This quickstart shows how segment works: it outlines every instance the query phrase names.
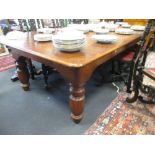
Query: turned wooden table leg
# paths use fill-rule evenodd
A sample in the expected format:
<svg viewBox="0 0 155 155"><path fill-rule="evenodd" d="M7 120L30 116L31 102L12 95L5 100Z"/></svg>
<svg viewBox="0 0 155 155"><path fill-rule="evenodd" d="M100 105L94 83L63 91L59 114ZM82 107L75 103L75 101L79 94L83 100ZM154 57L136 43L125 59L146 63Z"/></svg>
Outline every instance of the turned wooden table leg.
<svg viewBox="0 0 155 155"><path fill-rule="evenodd" d="M28 59L27 61L29 70L30 72L30 76L33 81L35 78L35 76L33 66L31 59Z"/></svg>
<svg viewBox="0 0 155 155"><path fill-rule="evenodd" d="M20 57L16 62L17 70L18 77L21 83L21 87L26 91L29 90L29 74L27 66L27 64L24 57Z"/></svg>
<svg viewBox="0 0 155 155"><path fill-rule="evenodd" d="M84 105L85 95L85 89L83 85L79 86L75 86L71 84L70 85L70 103L71 113L71 117L75 123L79 123L81 120L83 116Z"/></svg>

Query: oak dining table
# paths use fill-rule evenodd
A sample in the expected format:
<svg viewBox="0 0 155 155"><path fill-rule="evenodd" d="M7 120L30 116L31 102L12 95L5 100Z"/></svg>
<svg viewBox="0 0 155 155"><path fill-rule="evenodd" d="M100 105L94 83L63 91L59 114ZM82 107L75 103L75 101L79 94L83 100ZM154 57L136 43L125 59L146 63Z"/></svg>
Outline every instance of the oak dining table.
<svg viewBox="0 0 155 155"><path fill-rule="evenodd" d="M51 41L47 42L40 42L34 41L33 34L34 36L35 32L28 32L26 38L15 40L10 40L4 36L0 36L0 43L8 46L12 48L12 55L16 60L18 76L21 83L21 85L24 90L28 90L30 86L29 79L29 72L27 68L27 59L30 59L52 67L56 69L61 75L69 84L69 103L71 110L71 117L75 123L79 123L83 118L85 98L85 84L90 78L94 70L100 65L106 62L125 50L130 47L137 43L140 39L141 34L137 33L130 35L123 35L112 33L111 34L118 36L118 42L111 44L102 44L97 42L91 38L94 33L92 32L87 33L86 38L86 43L85 47L78 52L71 53L67 52L63 52L56 49L53 45Z"/></svg>

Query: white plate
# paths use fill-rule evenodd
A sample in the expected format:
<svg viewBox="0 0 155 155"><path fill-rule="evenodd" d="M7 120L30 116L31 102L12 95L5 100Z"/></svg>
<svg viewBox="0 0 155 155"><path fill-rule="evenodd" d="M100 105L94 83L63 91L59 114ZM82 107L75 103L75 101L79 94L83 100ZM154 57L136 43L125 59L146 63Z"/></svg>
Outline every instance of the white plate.
<svg viewBox="0 0 155 155"><path fill-rule="evenodd" d="M89 32L90 27L88 26L90 25L84 24L79 24L76 28L76 30L81 31L85 33Z"/></svg>
<svg viewBox="0 0 155 155"><path fill-rule="evenodd" d="M52 39L52 35L50 34L35 34L34 36L34 40L37 41L51 41Z"/></svg>
<svg viewBox="0 0 155 155"><path fill-rule="evenodd" d="M130 27L132 28L130 29L137 31L144 31L145 30L145 26L135 25L134 25Z"/></svg>
<svg viewBox="0 0 155 155"><path fill-rule="evenodd" d="M37 29L37 32L42 33L49 34L54 32L56 30L52 28L40 28L42 29Z"/></svg>
<svg viewBox="0 0 155 155"><path fill-rule="evenodd" d="M71 41L65 41L57 40L53 40L56 44L69 45L80 44L85 42L85 39L81 40Z"/></svg>
<svg viewBox="0 0 155 155"><path fill-rule="evenodd" d="M84 34L84 32L83 31L79 31L72 27L66 27L61 29L63 30L59 33L73 33ZM57 34L58 34L58 33L57 32Z"/></svg>
<svg viewBox="0 0 155 155"><path fill-rule="evenodd" d="M109 29L94 29L93 31L98 34L105 34L109 33Z"/></svg>
<svg viewBox="0 0 155 155"><path fill-rule="evenodd" d="M89 31L93 31L94 29L101 28L101 25L97 24L87 24L87 29L88 27Z"/></svg>
<svg viewBox="0 0 155 155"><path fill-rule="evenodd" d="M53 44L53 45L60 48L69 49L79 48L84 46L86 44L84 43L71 45L62 45L54 43Z"/></svg>
<svg viewBox="0 0 155 155"><path fill-rule="evenodd" d="M53 45L56 46L54 47L61 51L72 52L78 51L82 49L80 48L83 48L85 45L85 43L75 46L72 45L64 46L65 45L61 46L59 45L54 43Z"/></svg>
<svg viewBox="0 0 155 155"><path fill-rule="evenodd" d="M123 24L122 27L125 28L130 28L132 26L128 24Z"/></svg>
<svg viewBox="0 0 155 155"><path fill-rule="evenodd" d="M109 24L105 25L105 28L110 30L109 31L113 32L114 30L115 32L116 27L117 29L119 25L113 24Z"/></svg>
<svg viewBox="0 0 155 155"><path fill-rule="evenodd" d="M66 33L60 33L56 35L53 35L53 40L66 41L74 41L81 40L85 39L86 36L83 34L75 32L71 33L73 32L69 33L65 32Z"/></svg>
<svg viewBox="0 0 155 155"><path fill-rule="evenodd" d="M89 32L89 28L81 27L80 27L75 30L82 31L84 33L88 33Z"/></svg>
<svg viewBox="0 0 155 155"><path fill-rule="evenodd" d="M58 50L71 53L74 52L82 50L81 49L81 47L79 48L71 49L67 49L56 47Z"/></svg>
<svg viewBox="0 0 155 155"><path fill-rule="evenodd" d="M125 25L129 23L126 22L117 22L114 24L118 25L122 26L120 25Z"/></svg>
<svg viewBox="0 0 155 155"><path fill-rule="evenodd" d="M103 28L109 23L105 22L101 22L95 25L99 26L97 27L99 28Z"/></svg>
<svg viewBox="0 0 155 155"><path fill-rule="evenodd" d="M113 43L117 41L118 39L118 37L113 35L93 35L92 38L93 39L99 42L106 43Z"/></svg>
<svg viewBox="0 0 155 155"><path fill-rule="evenodd" d="M115 33L120 34L125 34L126 35L133 34L133 30L125 28L119 28L115 30Z"/></svg>
<svg viewBox="0 0 155 155"><path fill-rule="evenodd" d="M14 40L18 40L23 39L27 37L27 34L23 32L19 31L10 31L12 32L8 32L6 36L7 39Z"/></svg>
<svg viewBox="0 0 155 155"><path fill-rule="evenodd" d="M44 42L48 41L52 41L52 38L44 38L42 39L38 38L34 38L35 41Z"/></svg>

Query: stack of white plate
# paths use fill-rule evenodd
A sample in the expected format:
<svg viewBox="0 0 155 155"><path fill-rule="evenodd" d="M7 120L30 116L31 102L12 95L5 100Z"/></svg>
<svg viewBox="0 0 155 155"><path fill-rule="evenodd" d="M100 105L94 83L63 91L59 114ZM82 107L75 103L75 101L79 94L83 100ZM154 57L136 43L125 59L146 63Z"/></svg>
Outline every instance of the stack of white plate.
<svg viewBox="0 0 155 155"><path fill-rule="evenodd" d="M47 41L51 41L52 39L52 34L35 34L34 36L34 40L37 41L44 41L42 42Z"/></svg>
<svg viewBox="0 0 155 155"><path fill-rule="evenodd" d="M120 26L128 24L127 22L116 22L115 24Z"/></svg>
<svg viewBox="0 0 155 155"><path fill-rule="evenodd" d="M113 43L117 41L118 40L117 36L111 35L93 35L92 38L93 39L98 42L105 43Z"/></svg>
<svg viewBox="0 0 155 155"><path fill-rule="evenodd" d="M42 33L49 34L54 32L56 30L52 28L41 28L36 30L38 31L36 32Z"/></svg>
<svg viewBox="0 0 155 155"><path fill-rule="evenodd" d="M83 31L79 31L75 29L72 27L64 27L66 28L62 28L62 30L56 33L58 34L61 33L59 34L64 33L76 33L81 34L79 33L84 34L84 32Z"/></svg>
<svg viewBox="0 0 155 155"><path fill-rule="evenodd" d="M93 30L96 34L107 34L109 31L109 29L105 29L97 28Z"/></svg>
<svg viewBox="0 0 155 155"><path fill-rule="evenodd" d="M89 24L71 24L67 26L69 27L67 28L74 30L80 31L84 33L85 33L89 32L89 28L90 30L89 26L90 28Z"/></svg>
<svg viewBox="0 0 155 155"><path fill-rule="evenodd" d="M125 34L126 35L133 34L133 30L125 28L119 28L115 30L115 33L120 34Z"/></svg>
<svg viewBox="0 0 155 155"><path fill-rule="evenodd" d="M108 24L104 26L106 27L105 28L110 30L108 31L114 32L112 31L116 31L114 30L120 26L116 24Z"/></svg>
<svg viewBox="0 0 155 155"><path fill-rule="evenodd" d="M125 28L130 28L132 26L128 24L123 24L122 27Z"/></svg>
<svg viewBox="0 0 155 155"><path fill-rule="evenodd" d="M144 31L145 30L145 26L135 25L134 25L130 27L132 28L130 29L137 31Z"/></svg>
<svg viewBox="0 0 155 155"><path fill-rule="evenodd" d="M86 42L86 38L84 34L79 33L75 32L69 33L63 32L65 33L60 33L56 35L54 35L52 41L53 39L53 44L57 49L61 51L72 52L78 51L84 46Z"/></svg>

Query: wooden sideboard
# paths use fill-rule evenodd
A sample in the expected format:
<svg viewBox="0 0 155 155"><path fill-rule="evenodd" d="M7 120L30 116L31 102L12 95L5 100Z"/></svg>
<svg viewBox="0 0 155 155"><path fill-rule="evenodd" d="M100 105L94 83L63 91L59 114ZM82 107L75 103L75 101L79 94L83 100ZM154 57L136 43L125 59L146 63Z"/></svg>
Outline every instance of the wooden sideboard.
<svg viewBox="0 0 155 155"><path fill-rule="evenodd" d="M124 22L127 22L131 25L141 25L146 26L147 25L147 21L149 20L145 19L123 19Z"/></svg>

